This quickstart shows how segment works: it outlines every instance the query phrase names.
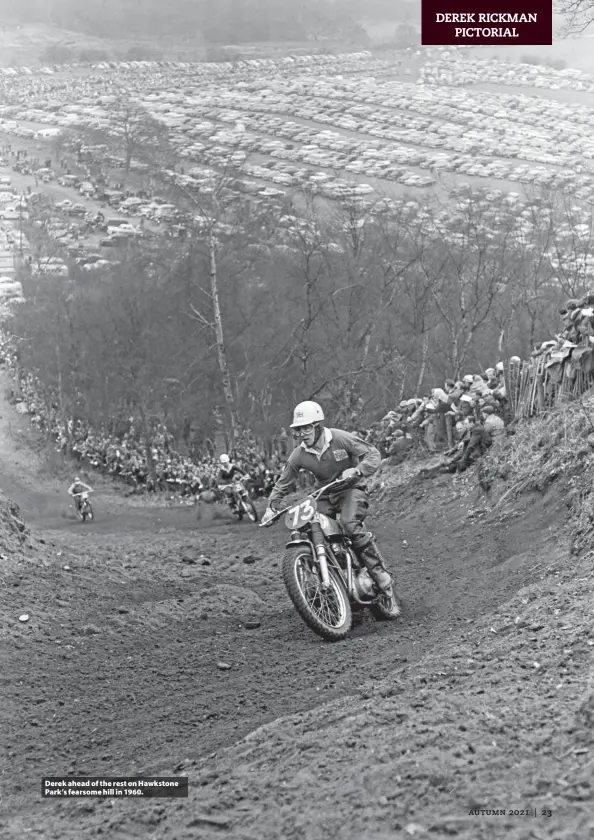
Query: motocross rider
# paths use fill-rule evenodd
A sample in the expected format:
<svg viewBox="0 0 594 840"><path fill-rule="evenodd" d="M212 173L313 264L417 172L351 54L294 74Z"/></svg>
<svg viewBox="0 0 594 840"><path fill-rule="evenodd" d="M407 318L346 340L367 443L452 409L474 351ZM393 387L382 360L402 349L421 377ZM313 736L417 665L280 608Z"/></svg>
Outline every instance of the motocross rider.
<svg viewBox="0 0 594 840"><path fill-rule="evenodd" d="M246 472L231 461L228 454L224 453L220 457L220 466L218 478L219 489L231 507L236 506L236 501L231 483L236 474L246 478Z"/></svg>
<svg viewBox="0 0 594 840"><path fill-rule="evenodd" d="M381 455L375 447L348 431L324 427L324 412L317 402L306 401L296 405L291 427L301 442L290 455L283 472L271 492L268 507L262 519L263 526L275 515L276 503L293 490L301 469L314 474L318 488L340 477L344 479L358 477L356 483L348 489L329 495L327 500L318 500L318 509L325 514L339 514L343 529L352 542L352 547L378 587L390 599L394 617L400 613L392 586L392 579L376 546L373 535L367 531L363 523L368 510L368 497L365 479L375 473L381 461Z"/></svg>
<svg viewBox="0 0 594 840"><path fill-rule="evenodd" d="M92 492L92 488L86 484L76 475L73 482L68 490L68 494L74 497L76 509L79 510L81 502L81 494L85 492Z"/></svg>

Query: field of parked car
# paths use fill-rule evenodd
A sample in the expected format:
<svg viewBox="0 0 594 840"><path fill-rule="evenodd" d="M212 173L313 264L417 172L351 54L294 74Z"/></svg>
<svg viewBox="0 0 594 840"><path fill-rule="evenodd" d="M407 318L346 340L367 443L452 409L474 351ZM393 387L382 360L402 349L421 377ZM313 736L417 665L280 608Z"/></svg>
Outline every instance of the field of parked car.
<svg viewBox="0 0 594 840"><path fill-rule="evenodd" d="M219 178L226 177L231 188L261 204L279 205L287 195L296 207L302 195L328 202L356 204L360 211L405 211L422 225L456 236L459 216L471 200L478 201L494 232L511 215L521 237L534 225L541 191L562 195L574 208L566 239L572 240L575 224L587 225L594 199L594 78L580 71L473 58L465 50L435 48L415 55L415 75L403 76L400 58L380 58L368 52L215 63L145 62L101 62L73 75L48 67L25 73L22 68L0 68L0 133L8 158L2 173L10 182L9 163L16 175L35 180L35 188L52 196L54 218L48 228L70 258L86 266L108 264L119 247L153 231L180 237L196 221L150 178L152 163L135 155L126 162L109 141L123 131L113 107L123 91L153 126L166 130L169 160L164 171L175 189L210 196ZM0 181L0 222L17 227L24 211L16 209L16 187ZM448 201L439 218L421 206L435 195ZM559 101L560 93L588 101ZM56 153L56 138L62 139L61 151Z"/></svg>
<svg viewBox="0 0 594 840"><path fill-rule="evenodd" d="M68 77L40 72L35 75L6 75L11 68L0 71L4 105L0 107L0 130L22 138L74 131L110 130L110 104L123 86L152 117L168 128L170 142L179 160L185 163L187 183L204 183L212 171L230 165L244 173L243 189L269 198L290 189L307 189L331 198L362 195L399 185L400 191L433 188L445 172L468 178L575 189L584 200L594 195L594 186L587 162L594 158L591 129L594 111L582 105L547 100L546 110L535 92L562 90L594 94L594 79L578 71L466 58L452 49L427 51L417 79L394 79L396 63L364 52L338 56L318 56L213 64L158 62L105 62L93 66L88 74ZM481 83L498 87L497 92L476 89ZM526 90L524 94L506 93L510 86ZM135 160L137 170L149 167Z"/></svg>

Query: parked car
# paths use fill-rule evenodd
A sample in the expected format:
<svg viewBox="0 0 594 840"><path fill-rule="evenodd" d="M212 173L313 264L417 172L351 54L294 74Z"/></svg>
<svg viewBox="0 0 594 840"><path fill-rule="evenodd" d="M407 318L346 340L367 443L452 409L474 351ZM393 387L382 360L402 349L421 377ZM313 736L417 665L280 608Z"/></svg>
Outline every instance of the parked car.
<svg viewBox="0 0 594 840"><path fill-rule="evenodd" d="M0 208L0 219L14 221L16 221L23 217L23 211L18 211L15 207L9 206L5 206Z"/></svg>
<svg viewBox="0 0 594 840"><path fill-rule="evenodd" d="M83 216L87 213L87 209L84 205L80 204L74 204L66 208L67 215L72 216Z"/></svg>
<svg viewBox="0 0 594 840"><path fill-rule="evenodd" d="M99 245L103 247L125 247L129 241L128 236L119 234L113 234L106 237L102 237L99 241Z"/></svg>
<svg viewBox="0 0 594 840"><path fill-rule="evenodd" d="M112 226L108 225L108 234L112 235L116 235L119 233L137 236L142 234L142 229L135 227L129 223L125 223L118 226Z"/></svg>

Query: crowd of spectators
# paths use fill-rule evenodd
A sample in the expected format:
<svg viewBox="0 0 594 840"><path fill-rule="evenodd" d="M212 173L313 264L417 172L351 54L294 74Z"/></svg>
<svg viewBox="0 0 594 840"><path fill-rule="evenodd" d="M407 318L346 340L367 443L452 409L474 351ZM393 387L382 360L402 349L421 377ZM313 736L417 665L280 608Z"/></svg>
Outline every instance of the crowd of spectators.
<svg viewBox="0 0 594 840"><path fill-rule="evenodd" d="M463 471L491 446L494 438L503 433L510 416L504 373L504 363L498 362L495 368L490 368L482 373L467 374L457 381L447 379L442 387L435 387L425 397L402 400L396 409L390 411L378 422L362 434L379 448L386 464L397 465L414 451L425 453L443 453L447 456L446 467L452 471ZM509 365L511 370L520 363L519 357L512 357Z"/></svg>
<svg viewBox="0 0 594 840"><path fill-rule="evenodd" d="M122 480L139 492L163 491L191 498L215 487L220 465L212 443L208 443L193 455L185 455L176 450L174 438L163 424L154 424L150 430L150 446L133 417L120 422L119 434L109 432L105 429L92 429L80 419L64 422L60 417L57 403L46 396L42 384L30 373L19 371L15 353L5 338L0 354L0 361L12 376L14 383L9 397L20 413L29 415L32 424L42 432L55 440L59 451L72 455L85 466ZM281 460L286 454L286 440L281 435L273 452L266 452L247 431L240 436L230 454L234 460L248 475L250 488L255 495L262 494L280 470Z"/></svg>
<svg viewBox="0 0 594 840"><path fill-rule="evenodd" d="M516 377L510 380L510 400L516 414L529 417L554 406L559 399L576 399L594 385L594 292L589 291L580 298L569 299L560 311L563 329L553 339L543 342L535 348L530 359L523 363Z"/></svg>

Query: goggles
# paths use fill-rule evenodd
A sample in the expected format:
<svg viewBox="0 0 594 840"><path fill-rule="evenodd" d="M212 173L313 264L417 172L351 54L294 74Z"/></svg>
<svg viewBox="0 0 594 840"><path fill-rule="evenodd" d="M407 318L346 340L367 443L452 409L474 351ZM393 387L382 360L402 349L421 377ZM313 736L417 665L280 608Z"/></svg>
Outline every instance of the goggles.
<svg viewBox="0 0 594 840"><path fill-rule="evenodd" d="M302 426L297 427L293 429L293 434L298 437L308 436L314 429L314 424L310 423Z"/></svg>

